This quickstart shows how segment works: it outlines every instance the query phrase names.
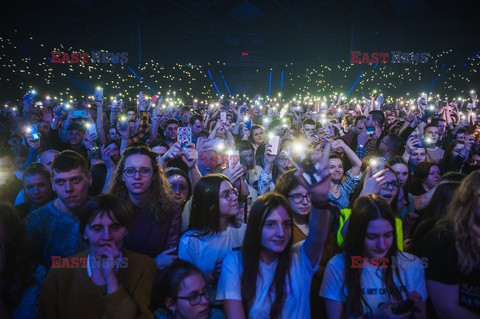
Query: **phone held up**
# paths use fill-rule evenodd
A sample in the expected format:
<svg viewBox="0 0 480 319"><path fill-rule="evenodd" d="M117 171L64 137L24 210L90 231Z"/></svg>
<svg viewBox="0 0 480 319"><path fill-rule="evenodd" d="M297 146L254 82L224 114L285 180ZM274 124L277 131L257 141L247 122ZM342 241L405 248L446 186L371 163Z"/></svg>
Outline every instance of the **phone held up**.
<svg viewBox="0 0 480 319"><path fill-rule="evenodd" d="M192 141L192 132L190 127L179 127L178 130L178 140L181 144L182 148L185 148L187 144L191 143Z"/></svg>

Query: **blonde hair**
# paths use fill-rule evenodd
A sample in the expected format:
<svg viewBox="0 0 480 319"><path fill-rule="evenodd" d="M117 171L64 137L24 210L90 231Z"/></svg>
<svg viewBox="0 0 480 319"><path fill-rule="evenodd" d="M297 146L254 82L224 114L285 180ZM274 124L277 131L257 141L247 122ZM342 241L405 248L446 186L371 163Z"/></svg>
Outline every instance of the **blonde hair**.
<svg viewBox="0 0 480 319"><path fill-rule="evenodd" d="M466 275L470 273L476 266L480 264L480 248L477 243L473 225L479 223L480 219L475 218L475 204L477 200L476 192L480 189L480 171L474 171L463 180L454 195L448 207L447 214L444 219L439 222L440 226L451 231L453 228L453 234L455 242L455 246L458 256L458 267L461 272Z"/></svg>

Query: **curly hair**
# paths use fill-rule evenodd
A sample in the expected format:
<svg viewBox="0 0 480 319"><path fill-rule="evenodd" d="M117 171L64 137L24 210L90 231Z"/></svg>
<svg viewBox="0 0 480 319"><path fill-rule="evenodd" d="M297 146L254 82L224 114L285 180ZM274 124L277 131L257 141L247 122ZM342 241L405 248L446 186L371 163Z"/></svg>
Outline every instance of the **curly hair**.
<svg viewBox="0 0 480 319"><path fill-rule="evenodd" d="M178 209L173 197L168 180L163 170L156 161L156 154L147 147L145 146L128 147L123 153L116 170L114 179L112 181L110 186L109 193L126 200L130 200L129 192L122 178L126 160L130 155L144 155L149 157L153 169L152 176L152 183L150 188L149 205L150 216L151 216L153 222L158 223L168 215L174 214Z"/></svg>
<svg viewBox="0 0 480 319"><path fill-rule="evenodd" d="M475 217L475 205L478 201L478 192L480 188L480 171L477 170L468 175L461 183L448 207L446 216L438 222L438 226L451 232L453 229L453 234L455 241L455 246L458 256L458 267L461 272L466 275L472 272L473 269L480 264L480 248L476 243L476 237L473 225L480 225L479 217Z"/></svg>

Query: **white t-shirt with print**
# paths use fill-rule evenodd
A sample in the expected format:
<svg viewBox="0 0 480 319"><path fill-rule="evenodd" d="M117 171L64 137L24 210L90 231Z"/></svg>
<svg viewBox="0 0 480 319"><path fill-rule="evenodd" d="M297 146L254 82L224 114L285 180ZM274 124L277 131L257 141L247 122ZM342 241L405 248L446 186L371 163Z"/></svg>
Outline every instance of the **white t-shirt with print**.
<svg viewBox="0 0 480 319"><path fill-rule="evenodd" d="M201 269L204 274L209 275L214 268L216 261L220 258L222 258L234 248L242 246L246 228L246 224L242 224L238 229L229 225L226 230L211 236L201 237L195 236L195 231L188 231L181 236L179 244L178 253L179 258L187 261L195 265Z"/></svg>
<svg viewBox="0 0 480 319"><path fill-rule="evenodd" d="M401 291L404 299L406 299L406 292L417 291L422 296L423 300L427 300L427 294L424 273L424 268L421 261L413 255L406 253L401 253L397 255L401 282L397 276L394 276L394 283ZM342 287L344 279L345 258L345 254L337 254L328 262L323 279L319 295L327 299L343 302L346 301L347 292L346 287L342 293ZM361 288L366 301L372 309L376 309L379 304L388 301L388 292L382 282L382 268L366 267L362 269L361 280ZM368 312L368 308L364 305L364 312Z"/></svg>
<svg viewBox="0 0 480 319"><path fill-rule="evenodd" d="M293 319L310 318L310 306L309 297L311 281L314 273L318 266L312 267L302 245L296 244L293 249L290 271L290 280L286 279L286 298L280 318L289 319ZM226 300L242 300L241 293L241 278L243 270L243 264L240 250L228 253L223 262L222 269L217 289L217 301ZM256 292L255 300L248 313L248 318L270 318L269 311L275 297L274 292L269 293L269 289L272 284L277 264L277 261L270 264L266 264L260 261L259 270L259 275L257 279Z"/></svg>

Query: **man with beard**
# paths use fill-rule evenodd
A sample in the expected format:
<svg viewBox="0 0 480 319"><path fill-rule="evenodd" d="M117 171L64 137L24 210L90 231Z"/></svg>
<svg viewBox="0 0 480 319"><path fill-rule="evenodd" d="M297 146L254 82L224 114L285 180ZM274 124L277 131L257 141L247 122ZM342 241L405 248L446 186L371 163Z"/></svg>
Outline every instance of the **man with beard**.
<svg viewBox="0 0 480 319"><path fill-rule="evenodd" d="M88 188L91 187L92 179L88 169L86 161L77 153L67 150L55 157L52 164L52 186L58 197L30 214L25 220L27 230L27 234L33 245L33 253L38 262L48 269L51 267L53 256L67 257L80 252L88 248L87 244L83 241L79 231L79 222L76 214L83 208L87 201Z"/></svg>

